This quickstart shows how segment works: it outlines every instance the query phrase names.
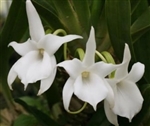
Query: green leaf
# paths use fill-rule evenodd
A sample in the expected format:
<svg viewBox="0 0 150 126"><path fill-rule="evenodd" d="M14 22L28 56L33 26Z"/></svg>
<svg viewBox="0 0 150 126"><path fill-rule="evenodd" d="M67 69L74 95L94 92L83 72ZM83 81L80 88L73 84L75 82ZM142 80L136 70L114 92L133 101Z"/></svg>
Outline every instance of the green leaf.
<svg viewBox="0 0 150 126"><path fill-rule="evenodd" d="M96 35L97 49L99 52L108 50L110 48L111 44L109 35L108 30L106 19L105 10L105 9L104 7L99 18L98 26L95 28L96 30L95 29L96 33L95 37Z"/></svg>
<svg viewBox="0 0 150 126"><path fill-rule="evenodd" d="M50 90L47 90L44 94L45 98L46 97L49 107L50 108L52 108L54 104L58 103L59 101L60 103L61 97L59 93L58 84L59 83L55 80L52 85L49 89Z"/></svg>
<svg viewBox="0 0 150 126"><path fill-rule="evenodd" d="M36 107L36 108L45 112L45 105L44 107L42 102L44 102L39 98L41 97L34 98L36 97L32 98L34 97L25 96L20 98L22 100L30 106Z"/></svg>
<svg viewBox="0 0 150 126"><path fill-rule="evenodd" d="M57 123L51 118L47 115L41 111L37 109L34 107L28 105L23 101L19 99L15 99L15 101L21 105L31 114L35 117L42 126L52 126L50 125L55 126L59 126L59 124Z"/></svg>
<svg viewBox="0 0 150 126"><path fill-rule="evenodd" d="M134 43L135 54L137 59L137 61L141 62L145 64L145 71L144 76L147 82L150 83L150 31L146 32L136 43Z"/></svg>
<svg viewBox="0 0 150 126"><path fill-rule="evenodd" d="M60 28L64 28L60 21L59 20L56 14L56 12L52 5L53 4L52 1L42 0L34 0L33 2L36 9L42 20L44 24L44 28L46 29L50 28L54 30Z"/></svg>
<svg viewBox="0 0 150 126"><path fill-rule="evenodd" d="M10 93L10 89L8 88L7 79L6 80L7 76L9 67L9 59L11 52L10 50L13 50L8 48L8 44L12 41L17 41L19 42L26 31L27 29L27 20L25 8L25 4L24 0L13 0L12 5L11 5L7 19L5 23L2 31L0 35L0 49L1 51L0 56L2 59L0 61L0 80L0 85L2 89L3 93L4 96L8 103L8 104L12 104L12 98Z"/></svg>
<svg viewBox="0 0 150 126"><path fill-rule="evenodd" d="M89 121L87 125L88 126L110 126L111 125L108 121L105 115L104 108L100 107L102 108L100 108L97 110Z"/></svg>
<svg viewBox="0 0 150 126"><path fill-rule="evenodd" d="M25 115L23 114L19 116L14 122L13 126L37 126L37 121L34 117L30 115Z"/></svg>
<svg viewBox="0 0 150 126"><path fill-rule="evenodd" d="M131 15L131 24L133 24L137 20L137 18L139 18L140 15L142 15L143 12L145 12L148 7L148 0L140 0L140 2L132 13L132 15ZM133 7L133 5L132 5L133 2L131 2L131 7ZM136 3L135 0L131 0L134 1L134 3ZM137 1L137 0L136 0ZM131 9L132 9L132 8Z"/></svg>
<svg viewBox="0 0 150 126"><path fill-rule="evenodd" d="M133 24L131 27L131 31L133 43L134 42L137 40L145 33L149 30L150 30L150 7L148 7L146 11L140 16L138 18Z"/></svg>
<svg viewBox="0 0 150 126"><path fill-rule="evenodd" d="M64 0L60 2L60 0L52 0L53 3L56 10L57 15L59 19L64 26L66 30L70 33L72 33L81 34L82 32L80 24L75 11L71 4L69 0Z"/></svg>
<svg viewBox="0 0 150 126"><path fill-rule="evenodd" d="M131 6L131 14L133 14L139 4L140 4L141 0L130 0Z"/></svg>
<svg viewBox="0 0 150 126"><path fill-rule="evenodd" d="M91 17L92 25L97 29L98 24L100 20L101 19L99 19L103 11L105 1L103 0L92 0L92 4L90 8L91 10Z"/></svg>
<svg viewBox="0 0 150 126"><path fill-rule="evenodd" d="M105 10L106 12L106 16L108 27L108 28L110 39L112 43L114 49L118 58L122 60L124 47L125 43L127 43L129 45L132 57L134 58L133 48L132 46L130 34L131 17L130 16L131 10L130 5L130 1L128 0L124 0L120 1L118 0L114 1L110 0L106 0Z"/></svg>
<svg viewBox="0 0 150 126"><path fill-rule="evenodd" d="M91 16L90 18L90 12L88 0L72 0L71 2L74 8L78 19L81 26L81 29L83 29L82 32L83 30L86 34L86 31L89 31L91 27L90 20Z"/></svg>

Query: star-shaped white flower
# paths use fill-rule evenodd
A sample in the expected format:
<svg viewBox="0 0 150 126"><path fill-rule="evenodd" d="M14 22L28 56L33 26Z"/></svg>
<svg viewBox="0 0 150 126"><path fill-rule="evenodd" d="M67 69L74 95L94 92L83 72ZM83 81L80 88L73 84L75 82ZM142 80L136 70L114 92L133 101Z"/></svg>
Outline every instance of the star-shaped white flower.
<svg viewBox="0 0 150 126"><path fill-rule="evenodd" d="M49 34L45 35L44 29L41 22L40 18L36 10L30 0L26 0L26 8L29 25L29 28L31 39L29 38L26 42L22 43L20 43L12 42L8 45L13 47L16 52L22 56L12 67L8 75L8 83L10 88L12 89L12 87L11 86L17 76L21 79L21 81L24 85L25 90L28 84L29 83L33 83L39 80L41 80L40 89L38 93L38 95L39 95L46 91L51 85L55 77L56 73L56 60L54 54L61 45L66 42L71 41L78 38L82 38L81 36L75 35L69 35L62 37L51 34Z"/></svg>
<svg viewBox="0 0 150 126"><path fill-rule="evenodd" d="M117 69L115 73L115 77L112 79L107 79L107 81L110 85L112 88L114 92L114 106L112 109L110 106L110 102L109 102L105 100L104 103L105 112L107 117L110 122L116 126L118 126L117 115L128 118L130 123L135 114L137 114L141 109L143 101L143 98L136 84L136 82L140 80L144 73L144 68L145 68L143 64L138 62L133 65L131 70L128 74L128 67L131 57L131 56L128 45L126 43L125 45L124 56L122 66Z"/></svg>
<svg viewBox="0 0 150 126"><path fill-rule="evenodd" d="M109 87L104 79L106 76L116 69L119 65L108 64L103 62L99 62L95 63L95 56L96 46L94 29L93 26L91 29L89 38L86 45L86 52L83 61L81 61L75 58L75 59L62 62L58 64L58 66L63 67L64 67L70 76L65 85L63 89L63 103L66 110L69 111L69 106L71 98L73 94L73 93L80 99L85 102L87 102L93 106L94 110L96 110L96 107L99 102L106 98L108 94L111 94L112 98L113 96L113 92L111 92L112 88L109 93L108 91Z"/></svg>

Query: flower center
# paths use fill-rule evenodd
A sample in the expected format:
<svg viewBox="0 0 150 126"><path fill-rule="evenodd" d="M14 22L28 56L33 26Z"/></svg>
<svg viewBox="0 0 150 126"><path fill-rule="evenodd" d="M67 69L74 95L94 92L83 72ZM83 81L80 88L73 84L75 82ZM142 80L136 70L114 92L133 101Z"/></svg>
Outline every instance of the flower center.
<svg viewBox="0 0 150 126"><path fill-rule="evenodd" d="M88 78L90 73L90 72L85 71L83 72L82 73L82 77L84 78Z"/></svg>
<svg viewBox="0 0 150 126"><path fill-rule="evenodd" d="M39 49L39 53L43 55L44 53L44 49L40 48L42 49Z"/></svg>

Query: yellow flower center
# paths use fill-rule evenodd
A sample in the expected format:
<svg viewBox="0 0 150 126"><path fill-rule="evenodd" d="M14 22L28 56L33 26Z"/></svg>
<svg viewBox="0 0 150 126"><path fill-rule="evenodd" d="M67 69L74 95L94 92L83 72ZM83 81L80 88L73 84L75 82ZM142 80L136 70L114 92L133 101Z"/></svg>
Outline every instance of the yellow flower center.
<svg viewBox="0 0 150 126"><path fill-rule="evenodd" d="M90 73L90 72L85 71L83 72L82 73L82 77L84 78L88 78Z"/></svg>
<svg viewBox="0 0 150 126"><path fill-rule="evenodd" d="M40 48L42 49L39 49L39 53L43 55L44 53L44 49Z"/></svg>

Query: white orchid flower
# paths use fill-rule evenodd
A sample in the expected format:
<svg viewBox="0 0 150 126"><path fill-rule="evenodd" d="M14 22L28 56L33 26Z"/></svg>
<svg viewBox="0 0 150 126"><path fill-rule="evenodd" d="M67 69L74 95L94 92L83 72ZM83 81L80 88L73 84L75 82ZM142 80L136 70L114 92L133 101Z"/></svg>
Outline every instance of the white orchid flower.
<svg viewBox="0 0 150 126"><path fill-rule="evenodd" d="M117 118L117 115L128 118L130 123L135 114L137 114L141 109L143 101L143 98L136 84L136 82L140 80L144 73L144 65L141 63L135 63L132 67L131 71L128 74L128 67L131 57L131 56L128 45L126 44L125 46L123 62L123 65L117 69L115 73L115 77L111 79L108 79L107 81L110 85L112 88L114 92L114 107L112 108L110 108L109 102L105 100L104 103L104 107L106 115L109 121L116 126L119 126Z"/></svg>
<svg viewBox="0 0 150 126"><path fill-rule="evenodd" d="M61 45L66 42L71 41L78 38L82 38L81 36L75 35L69 35L62 37L51 34L49 34L45 35L44 29L42 25L42 23L38 14L36 10L30 0L26 0L26 8L29 25L29 28L31 39L29 38L26 42L22 43L20 43L12 42L8 45L13 47L16 52L22 56L12 67L8 75L8 83L10 88L12 89L12 87L11 86L17 76L21 79L21 81L24 85L25 90L28 84L29 83L33 83L39 80L41 80L40 89L38 93L38 96L47 90L48 90L52 83L55 77L56 71L56 60L54 54Z"/></svg>
<svg viewBox="0 0 150 126"><path fill-rule="evenodd" d="M81 61L75 58L75 59L62 62L58 64L58 66L63 67L67 71L70 76L65 85L63 89L63 101L64 107L68 112L69 110L69 106L71 98L73 94L73 93L80 99L85 102L87 102L93 106L94 110L96 110L96 107L99 102L106 98L108 94L112 94L111 96L113 97L113 92L108 92L109 84L108 86L104 78L118 67L117 65L109 64L103 62L99 62L95 63L95 56L96 46L94 28L92 27L91 29L89 38L86 45L86 50L85 55L83 59L83 61Z"/></svg>

